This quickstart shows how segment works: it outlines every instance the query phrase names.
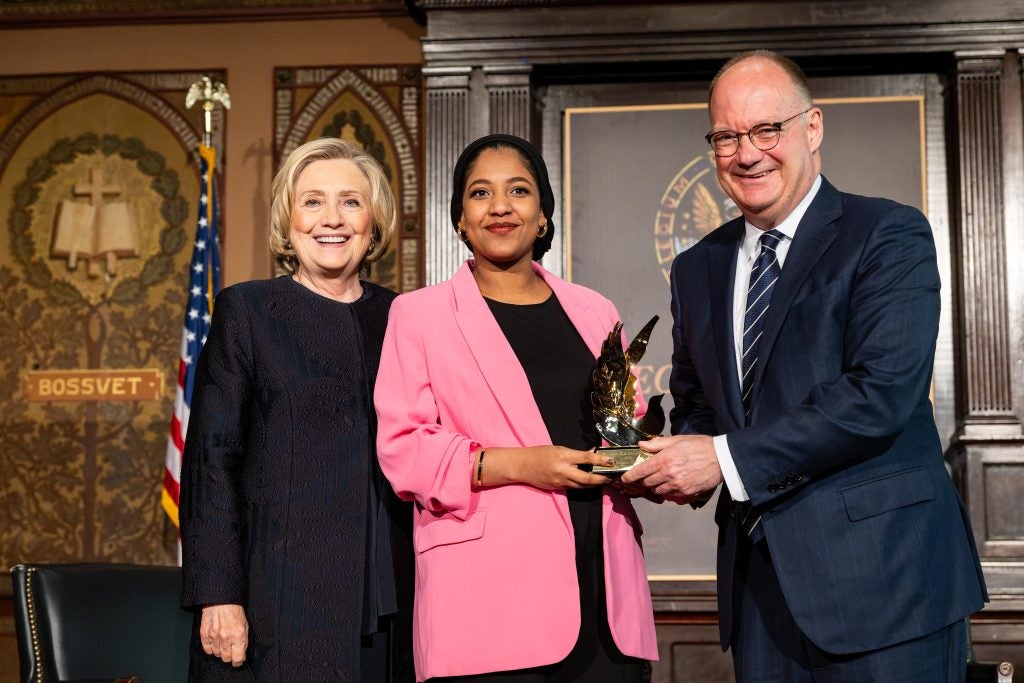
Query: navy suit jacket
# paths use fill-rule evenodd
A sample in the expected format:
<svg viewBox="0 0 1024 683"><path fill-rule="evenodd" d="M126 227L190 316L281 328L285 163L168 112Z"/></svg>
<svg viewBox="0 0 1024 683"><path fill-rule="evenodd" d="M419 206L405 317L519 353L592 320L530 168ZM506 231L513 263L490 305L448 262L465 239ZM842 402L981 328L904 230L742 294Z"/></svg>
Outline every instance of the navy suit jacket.
<svg viewBox="0 0 1024 683"><path fill-rule="evenodd" d="M764 532L783 593L801 631L823 651L840 654L872 650L931 633L981 608L987 596L974 542L963 506L947 473L928 395L939 319L939 278L931 226L918 210L886 200L840 193L825 178L797 229L768 310L754 379L750 423L745 425L735 358L732 303L737 255L745 230L742 217L727 223L675 259L672 272L674 354L671 389L676 404L671 413L672 433L727 434L730 450L753 505L763 514ZM732 581L737 535L728 491L723 491L715 517L719 525L718 592L722 646L727 648L733 632Z"/></svg>

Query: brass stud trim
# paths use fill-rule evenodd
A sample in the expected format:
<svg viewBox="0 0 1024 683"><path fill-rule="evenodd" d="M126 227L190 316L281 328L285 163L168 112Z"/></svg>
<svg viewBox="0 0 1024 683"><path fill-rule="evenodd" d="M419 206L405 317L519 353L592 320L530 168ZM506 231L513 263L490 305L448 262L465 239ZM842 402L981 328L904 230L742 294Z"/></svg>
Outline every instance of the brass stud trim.
<svg viewBox="0 0 1024 683"><path fill-rule="evenodd" d="M26 567L26 609L28 617L30 629L32 647L35 660L35 679L36 683L43 683L44 680L42 668L41 649L39 638L38 627L36 615L36 608L32 584L33 575L36 573L36 567Z"/></svg>

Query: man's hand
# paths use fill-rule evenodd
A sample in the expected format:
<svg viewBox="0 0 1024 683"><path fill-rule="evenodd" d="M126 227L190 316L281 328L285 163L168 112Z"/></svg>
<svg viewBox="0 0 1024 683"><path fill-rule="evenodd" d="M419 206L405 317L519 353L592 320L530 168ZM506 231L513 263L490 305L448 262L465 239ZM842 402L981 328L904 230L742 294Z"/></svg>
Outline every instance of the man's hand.
<svg viewBox="0 0 1024 683"><path fill-rule="evenodd" d="M681 504L707 499L716 487L724 481L711 437L700 435L676 435L678 436L658 437L638 444L642 449L655 454L623 475L622 480L623 485L642 485L667 500Z"/></svg>
<svg viewBox="0 0 1024 683"><path fill-rule="evenodd" d="M203 606L200 627L200 638L205 652L237 667L241 666L245 660L248 638L248 624L243 607L236 604L218 604Z"/></svg>

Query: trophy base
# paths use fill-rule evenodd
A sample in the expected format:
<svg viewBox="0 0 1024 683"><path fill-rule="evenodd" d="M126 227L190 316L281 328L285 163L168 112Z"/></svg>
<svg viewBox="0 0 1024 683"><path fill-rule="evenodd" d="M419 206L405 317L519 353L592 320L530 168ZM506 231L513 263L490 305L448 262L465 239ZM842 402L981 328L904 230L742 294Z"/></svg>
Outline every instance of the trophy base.
<svg viewBox="0 0 1024 683"><path fill-rule="evenodd" d="M614 459L614 464L609 466L601 465L594 465L591 471L596 474L611 478L617 478L637 465L649 458L652 454L642 450L638 447L598 447L595 452Z"/></svg>

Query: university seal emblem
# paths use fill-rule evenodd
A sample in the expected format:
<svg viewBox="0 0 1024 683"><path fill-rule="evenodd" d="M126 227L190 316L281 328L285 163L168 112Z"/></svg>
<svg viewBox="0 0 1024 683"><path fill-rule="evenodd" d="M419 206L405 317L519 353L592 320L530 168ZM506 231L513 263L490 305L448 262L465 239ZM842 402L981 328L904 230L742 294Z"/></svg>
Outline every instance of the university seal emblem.
<svg viewBox="0 0 1024 683"><path fill-rule="evenodd" d="M666 281L670 278L671 265L676 255L693 245L704 236L724 223L740 215L736 206L721 189L715 176L715 163L713 153L709 150L704 154L694 158L684 165L671 181L662 196L655 218L654 228L656 257Z"/></svg>

